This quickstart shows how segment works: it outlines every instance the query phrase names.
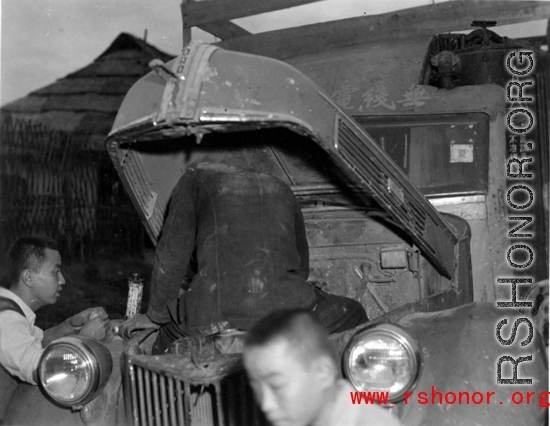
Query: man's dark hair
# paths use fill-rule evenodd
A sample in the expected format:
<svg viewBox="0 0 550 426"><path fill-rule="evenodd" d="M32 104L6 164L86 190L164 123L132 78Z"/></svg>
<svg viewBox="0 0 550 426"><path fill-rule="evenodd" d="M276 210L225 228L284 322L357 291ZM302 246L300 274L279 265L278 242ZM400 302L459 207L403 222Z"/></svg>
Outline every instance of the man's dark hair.
<svg viewBox="0 0 550 426"><path fill-rule="evenodd" d="M328 333L320 323L311 315L309 311L302 309L288 309L274 312L259 320L251 329L247 334L245 341L245 348L260 347L265 347L269 345L273 342L281 339L286 341L301 354L303 359L307 360L322 355L328 356L335 361L334 349L329 337Z"/></svg>
<svg viewBox="0 0 550 426"><path fill-rule="evenodd" d="M20 275L25 269L29 269L38 272L44 261L46 256L45 249L58 250L58 246L56 241L46 236L31 236L27 237L23 237L15 241L10 247L7 254L8 262L8 274L4 284L8 286L15 286L19 280Z"/></svg>

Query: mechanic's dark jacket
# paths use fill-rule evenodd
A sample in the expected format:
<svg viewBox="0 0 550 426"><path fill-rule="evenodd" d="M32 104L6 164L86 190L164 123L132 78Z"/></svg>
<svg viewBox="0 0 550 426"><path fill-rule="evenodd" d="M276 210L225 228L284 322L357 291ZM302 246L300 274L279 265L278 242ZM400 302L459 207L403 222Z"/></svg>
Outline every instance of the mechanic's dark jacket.
<svg viewBox="0 0 550 426"><path fill-rule="evenodd" d="M178 322L184 333L208 335L227 328L249 329L256 320L279 308L308 307L314 303L314 288L306 282L309 272L309 255L302 213L290 188L277 178L248 169L213 163L201 163L186 172L175 187L156 253L149 306L147 316L156 323L166 323L170 321L167 304L178 299L180 288L194 250L196 247L197 272L190 283L189 290L181 297Z"/></svg>

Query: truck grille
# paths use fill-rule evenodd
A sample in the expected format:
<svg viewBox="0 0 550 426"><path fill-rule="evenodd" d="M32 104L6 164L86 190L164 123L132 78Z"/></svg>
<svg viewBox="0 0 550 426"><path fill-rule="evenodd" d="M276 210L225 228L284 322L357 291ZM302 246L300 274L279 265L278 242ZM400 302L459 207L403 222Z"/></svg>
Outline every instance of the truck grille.
<svg viewBox="0 0 550 426"><path fill-rule="evenodd" d="M127 362L126 395L126 407L130 407L130 416L135 426L166 426L170 425L199 426L221 426L268 425L254 400L238 355L220 355L199 363L190 359L174 355L155 356L137 355L130 355Z"/></svg>

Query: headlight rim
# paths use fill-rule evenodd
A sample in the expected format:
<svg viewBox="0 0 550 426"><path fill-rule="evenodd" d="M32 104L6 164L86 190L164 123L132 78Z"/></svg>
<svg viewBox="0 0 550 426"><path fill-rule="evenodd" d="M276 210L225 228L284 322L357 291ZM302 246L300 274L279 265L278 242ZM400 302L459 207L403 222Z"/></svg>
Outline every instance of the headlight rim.
<svg viewBox="0 0 550 426"><path fill-rule="evenodd" d="M353 379L350 373L349 359L352 351L356 343L366 335L376 333L391 337L404 346L411 356L414 364L414 371L408 384L400 391L394 394L388 396L388 404L402 401L405 397L405 393L410 391L416 387L420 378L423 366L422 352L418 343L406 330L399 326L391 323L376 323L369 324L365 327L357 331L347 343L342 356L342 367L346 378L351 382L355 389L362 391L367 391L369 390L360 388Z"/></svg>
<svg viewBox="0 0 550 426"><path fill-rule="evenodd" d="M38 384L41 388L52 401L61 406L75 409L79 409L96 398L104 388L112 372L113 363L111 354L107 347L98 341L90 337L77 335L73 335L60 338L53 341L48 345L42 354L38 364ZM90 383L82 396L72 401L67 401L59 398L53 395L48 391L43 374L44 366L43 362L48 354L59 345L69 346L75 351L82 355L91 371Z"/></svg>

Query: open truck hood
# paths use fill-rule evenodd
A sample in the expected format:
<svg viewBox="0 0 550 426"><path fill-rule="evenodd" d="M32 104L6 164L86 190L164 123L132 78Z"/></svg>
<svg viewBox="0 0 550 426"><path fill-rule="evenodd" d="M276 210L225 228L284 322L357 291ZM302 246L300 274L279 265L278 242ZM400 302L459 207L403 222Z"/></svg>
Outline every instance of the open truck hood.
<svg viewBox="0 0 550 426"><path fill-rule="evenodd" d="M195 135L199 144L203 135L212 132L231 132L272 128L286 128L315 142L327 153L346 178L356 183L385 209L403 228L441 274L449 278L454 272L456 236L439 214L399 168L377 145L373 139L309 79L290 65L270 58L225 50L208 44L192 42L181 55L166 64L158 63L150 64L155 70L138 81L129 91L121 106L108 139L108 148L116 168L140 215L152 240L156 242L161 230L169 198L165 188L173 188L183 172L151 179L138 149L139 144L178 138L188 141L184 136Z"/></svg>

